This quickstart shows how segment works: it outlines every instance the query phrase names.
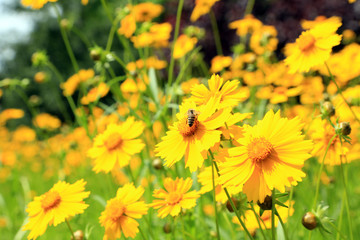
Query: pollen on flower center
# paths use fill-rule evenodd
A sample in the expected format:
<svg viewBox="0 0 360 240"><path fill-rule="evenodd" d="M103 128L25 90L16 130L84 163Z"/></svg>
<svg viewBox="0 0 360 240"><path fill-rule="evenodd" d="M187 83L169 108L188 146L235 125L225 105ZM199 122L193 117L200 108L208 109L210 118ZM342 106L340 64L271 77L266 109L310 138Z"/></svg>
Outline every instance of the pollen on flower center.
<svg viewBox="0 0 360 240"><path fill-rule="evenodd" d="M114 222L116 222L123 216L126 209L125 205L121 202L118 200L114 201L113 201L108 208L109 210L109 215Z"/></svg>
<svg viewBox="0 0 360 240"><path fill-rule="evenodd" d="M175 192L172 192L168 195L167 199L166 199L169 205L174 205L180 202L182 198L182 195Z"/></svg>
<svg viewBox="0 0 360 240"><path fill-rule="evenodd" d="M121 145L123 141L120 134L116 132L114 133L112 133L105 142L104 144L109 151L113 150L117 148Z"/></svg>
<svg viewBox="0 0 360 240"><path fill-rule="evenodd" d="M195 134L197 129L199 125L199 121L196 119L191 127L189 126L186 120L186 118L184 118L178 125L178 129L179 131L182 136L187 137Z"/></svg>
<svg viewBox="0 0 360 240"><path fill-rule="evenodd" d="M257 138L253 138L251 142L247 147L248 153L248 157L254 162L260 162L266 159L271 153L273 149L273 145L266 139L263 137L259 137Z"/></svg>
<svg viewBox="0 0 360 240"><path fill-rule="evenodd" d="M306 51L310 49L314 46L315 42L315 40L314 36L309 33L303 33L299 38L297 41L299 48L302 51Z"/></svg>
<svg viewBox="0 0 360 240"><path fill-rule="evenodd" d="M46 193L45 192L45 197L42 199L41 206L45 211L47 211L56 207L60 204L61 200L61 198L58 192L56 191L51 191Z"/></svg>

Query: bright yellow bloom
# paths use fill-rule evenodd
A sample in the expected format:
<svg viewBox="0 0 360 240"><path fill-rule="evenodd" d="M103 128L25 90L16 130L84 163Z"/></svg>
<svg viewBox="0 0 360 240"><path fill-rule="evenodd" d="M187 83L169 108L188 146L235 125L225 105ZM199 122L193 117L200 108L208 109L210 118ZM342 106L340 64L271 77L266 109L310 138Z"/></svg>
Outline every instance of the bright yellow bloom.
<svg viewBox="0 0 360 240"><path fill-rule="evenodd" d="M53 130L58 129L61 125L61 121L57 118L47 113L41 113L36 116L33 121L34 125L40 128L51 130Z"/></svg>
<svg viewBox="0 0 360 240"><path fill-rule="evenodd" d="M93 69L89 69L87 70L81 69L78 73L73 75L69 78L68 78L66 82L64 82L61 86L63 89L63 95L65 96L69 96L73 94L78 87L80 83L85 82L90 79L94 77L95 73Z"/></svg>
<svg viewBox="0 0 360 240"><path fill-rule="evenodd" d="M193 22L197 21L199 17L208 13L213 5L220 0L196 0L195 4L195 8L194 8L190 18L191 21Z"/></svg>
<svg viewBox="0 0 360 240"><path fill-rule="evenodd" d="M160 15L163 10L163 8L161 5L152 3L153 2L145 2L136 5L132 7L131 12L131 13L135 18L136 21L139 22L151 21L154 18Z"/></svg>
<svg viewBox="0 0 360 240"><path fill-rule="evenodd" d="M34 200L28 204L27 212L29 213L29 221L23 228L23 230L31 230L27 238L30 239L35 239L46 231L48 225L52 225L56 226L64 221L68 218L81 213L89 206L84 203L83 199L89 196L90 192L84 192L86 182L82 179L72 184L70 184L63 181L60 181L53 186L49 191L42 195L34 198Z"/></svg>
<svg viewBox="0 0 360 240"><path fill-rule="evenodd" d="M89 91L87 95L81 98L81 104L87 105L88 104L96 101L107 94L110 88L109 87L106 83L102 82L97 85L99 86L93 88Z"/></svg>
<svg viewBox="0 0 360 240"><path fill-rule="evenodd" d="M81 0L81 4L85 6L86 5L88 4L89 0Z"/></svg>
<svg viewBox="0 0 360 240"><path fill-rule="evenodd" d="M276 50L278 42L277 35L277 31L275 27L273 26L269 26L265 25L255 31L254 32L251 36L250 41L250 47L256 54L261 55L265 53L266 52L272 52Z"/></svg>
<svg viewBox="0 0 360 240"><path fill-rule="evenodd" d="M242 36L244 36L248 34L248 33L252 33L256 30L260 29L262 26L262 22L255 18L253 15L249 14L250 15L247 15L242 19L234 21L229 24L229 28L233 29L237 29L237 35Z"/></svg>
<svg viewBox="0 0 360 240"><path fill-rule="evenodd" d="M309 20L305 20L301 21L301 24L302 28L307 30L308 29L314 28L317 24L322 24L326 22L332 24L338 25L338 24L342 25L341 24L342 19L339 17L334 16L329 18L327 18L324 16L317 16L313 21Z"/></svg>
<svg viewBox="0 0 360 240"><path fill-rule="evenodd" d="M204 105L208 102L210 98L217 97L215 98L220 98L220 104L219 109L236 106L240 102L245 101L249 96L249 92L248 88L237 88L240 82L237 80L225 81L218 75L213 74L211 78L208 81L209 90L204 84L195 85L192 89L190 101L194 101L198 105Z"/></svg>
<svg viewBox="0 0 360 240"><path fill-rule="evenodd" d="M142 186L135 188L132 183L131 184L127 184L120 188L118 190L115 198L108 200L105 210L101 214L99 218L101 226L105 227L105 232L103 240L114 240L120 238L122 233L124 234L125 238L129 237L134 238L139 231L138 227L139 223L135 220L140 218L147 213L148 208L144 201L137 201L143 196L144 190Z"/></svg>
<svg viewBox="0 0 360 240"><path fill-rule="evenodd" d="M211 61L211 67L210 71L213 73L219 72L223 70L224 68L229 67L232 63L232 58L229 56L215 56Z"/></svg>
<svg viewBox="0 0 360 240"><path fill-rule="evenodd" d="M257 218L252 210L247 210L242 218L244 222L246 227L250 233L255 233L256 229L260 228L258 222ZM292 201L291 208L286 208L278 205L274 205L281 218L284 223L286 223L288 216L289 215L293 215L294 211L294 210L293 206L295 201ZM263 215L259 218L261 218L260 223L261 221L262 228L267 229L271 229L271 211L264 211ZM232 220L232 222L241 225L238 219L235 215ZM256 213L259 214L260 208L257 204L254 207ZM276 228L279 222L278 218L275 214L275 226ZM289 206L289 201L288 201L284 203L285 205Z"/></svg>
<svg viewBox="0 0 360 240"><path fill-rule="evenodd" d="M194 102L185 102L179 107L180 111L176 116L178 121L168 128L170 129L166 134L166 136L162 138L162 142L156 145L156 149L157 155L165 159L165 166L170 167L181 159L185 154L185 167L189 167L191 172L193 172L202 166L207 150L220 140L221 131L217 130L217 128L221 127L230 115L230 108L222 109L216 112L219 105L219 99L210 98L206 105L199 107L196 106ZM189 109L192 109L199 114L195 119L193 124L189 127L187 113Z"/></svg>
<svg viewBox="0 0 360 240"><path fill-rule="evenodd" d="M337 29L341 26L341 22L331 21L324 21L319 23L313 28L302 33L296 41L296 43L291 44L287 46L286 55L288 55L284 62L289 66L289 73L301 72L305 72L309 71L313 67L322 64L329 58L333 47L339 44L341 40L341 36L336 33Z"/></svg>
<svg viewBox="0 0 360 240"><path fill-rule="evenodd" d="M144 146L144 144L141 139L135 139L142 133L145 126L142 122L134 120L134 117L129 117L126 121L121 124L111 124L107 126L106 130L102 133L96 136L93 146L88 152L88 156L95 159L94 164L93 170L97 173L103 171L107 173L116 167L123 167L128 165L130 160L133 155L140 152Z"/></svg>
<svg viewBox="0 0 360 240"><path fill-rule="evenodd" d="M184 34L183 34L179 36L174 45L174 51L173 55L175 59L178 59L182 57L187 53L193 49L196 44L198 40L195 37L191 38Z"/></svg>
<svg viewBox="0 0 360 240"><path fill-rule="evenodd" d="M136 29L136 24L135 17L131 14L129 14L121 20L121 26L118 30L118 32L120 35L124 35L126 38L130 38L132 36Z"/></svg>
<svg viewBox="0 0 360 240"><path fill-rule="evenodd" d="M285 192L285 186L295 185L306 175L301 170L305 160L312 156L307 152L310 152L313 146L312 142L308 140L304 140L304 135L301 134L301 129L303 125L298 118L291 119L281 118L279 110L276 114L271 110L253 128L245 124L243 137L236 141L240 143L239 147L230 148L228 151L229 157L226 157L226 162L221 164L220 176L220 180L224 187L232 186L242 188L243 192L247 195L249 201L258 201L263 202L266 196L271 194L271 190L275 188L281 192Z"/></svg>
<svg viewBox="0 0 360 240"><path fill-rule="evenodd" d="M35 140L36 138L36 134L34 130L28 127L24 126L21 126L17 128L15 132L14 130L13 137L13 141L22 142L30 142Z"/></svg>
<svg viewBox="0 0 360 240"><path fill-rule="evenodd" d="M164 218L170 214L172 216L177 216L182 209L189 209L193 208L196 204L196 200L200 195L195 190L188 192L192 185L192 179L190 178L182 179L184 178L176 178L174 181L170 178L166 178L164 181L164 186L165 190L161 189L154 190L153 197L160 198L153 200L153 203L148 205L156 209L160 208L158 212L158 217Z"/></svg>
<svg viewBox="0 0 360 240"><path fill-rule="evenodd" d="M34 76L34 78L35 82L40 83L42 83L46 80L47 76L45 72L39 71L41 72L37 72Z"/></svg>
<svg viewBox="0 0 360 240"><path fill-rule="evenodd" d="M167 47L169 44L168 40L169 40L171 33L172 27L170 23L163 23L161 24L156 24L152 25L149 31L150 32L145 32L140 34L136 36L131 37L131 40L136 48L139 48L151 46L156 48Z"/></svg>
<svg viewBox="0 0 360 240"><path fill-rule="evenodd" d="M33 9L39 9L43 7L47 2L57 2L57 0L21 0L22 5L24 5L26 7L31 7Z"/></svg>
<svg viewBox="0 0 360 240"><path fill-rule="evenodd" d="M3 110L0 114L0 125L1 125L5 124L8 120L13 119L18 119L23 117L24 115L24 111L21 109L8 108L8 109Z"/></svg>
<svg viewBox="0 0 360 240"><path fill-rule="evenodd" d="M194 86L199 84L199 79L197 78L192 78L186 81L181 83L181 88L184 94L188 94L191 93L192 86L193 88Z"/></svg>

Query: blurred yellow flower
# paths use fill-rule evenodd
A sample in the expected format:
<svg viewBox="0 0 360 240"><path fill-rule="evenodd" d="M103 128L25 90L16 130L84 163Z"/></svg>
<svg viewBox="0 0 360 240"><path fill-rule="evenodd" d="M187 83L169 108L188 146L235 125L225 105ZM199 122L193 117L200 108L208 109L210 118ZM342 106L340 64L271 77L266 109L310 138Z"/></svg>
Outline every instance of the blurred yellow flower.
<svg viewBox="0 0 360 240"><path fill-rule="evenodd" d="M341 22L335 21L324 21L315 25L315 27L302 33L297 39L295 43L288 44L286 48L286 53L287 57L284 62L289 66L289 73L302 72L307 72L313 67L322 64L329 59L331 52L333 47L339 44L341 40L341 36L336 33L337 29L341 26Z"/></svg>
<svg viewBox="0 0 360 240"><path fill-rule="evenodd" d="M0 114L0 125L1 125L5 124L8 120L13 119L18 119L23 117L24 115L24 111L20 109L10 108L3 110Z"/></svg>
<svg viewBox="0 0 360 240"><path fill-rule="evenodd" d="M141 22L150 21L154 18L159 16L163 10L163 6L159 5L160 4L155 4L151 2L143 2L145 3L140 3L136 5L131 8L131 13L134 17L137 22Z"/></svg>
<svg viewBox="0 0 360 240"><path fill-rule="evenodd" d="M87 95L81 98L81 104L87 105L88 104L94 102L103 97L108 93L110 88L109 87L106 83L102 82L100 82L98 86L93 88L89 91Z"/></svg>
<svg viewBox="0 0 360 240"><path fill-rule="evenodd" d="M190 20L193 22L197 21L199 17L208 13L213 5L220 0L196 0L195 2L195 6L191 15Z"/></svg>
<svg viewBox="0 0 360 240"><path fill-rule="evenodd" d="M196 44L198 40L194 37L191 38L184 34L183 34L179 36L174 45L174 50L173 55L175 59L178 59L186 55L186 53L187 53L193 49Z"/></svg>
<svg viewBox="0 0 360 240"><path fill-rule="evenodd" d="M68 96L73 95L73 94L78 87L80 83L85 82L90 79L94 77L95 73L93 69L89 69L87 70L81 69L78 73L73 75L69 78L68 77L67 81L60 85L63 89L63 94L64 96Z"/></svg>
<svg viewBox="0 0 360 240"><path fill-rule="evenodd" d="M158 211L158 217L163 218L169 215L174 216L180 215L179 214L182 209L189 209L195 207L196 203L196 199L200 196L195 190L188 192L192 185L192 179L190 178L182 179L184 178L177 178L174 180L170 178L166 178L164 181L164 186L165 190L163 189L158 189L154 190L153 197L158 198L152 201L154 202L148 205L156 209L160 208Z"/></svg>
<svg viewBox="0 0 360 240"><path fill-rule="evenodd" d="M229 56L215 56L211 61L211 66L210 70L212 73L216 73L221 71L225 68L230 66L232 62L232 58Z"/></svg>
<svg viewBox="0 0 360 240"><path fill-rule="evenodd" d="M49 191L40 196L34 198L34 200L28 204L27 212L29 213L29 222L23 227L23 231L30 230L30 232L27 238L30 239L35 239L45 233L48 225L52 225L56 226L64 221L68 218L84 212L88 205L84 203L83 199L89 196L90 192L84 192L86 182L82 179L72 184L70 184L63 181L60 181L53 186Z"/></svg>
<svg viewBox="0 0 360 240"><path fill-rule="evenodd" d="M192 86L193 88L194 86L199 84L200 83L198 78L192 78L188 80L181 83L181 88L184 93L184 94L188 94L191 93Z"/></svg>
<svg viewBox="0 0 360 240"><path fill-rule="evenodd" d="M20 126L14 131L13 136L13 141L22 142L30 142L35 140L36 136L36 134L34 130L28 127L24 126Z"/></svg>
<svg viewBox="0 0 360 240"><path fill-rule="evenodd" d="M121 20L121 26L118 30L118 32L120 35L124 35L126 38L130 38L132 36L136 29L136 24L135 17L131 14L130 14L126 16Z"/></svg>
<svg viewBox="0 0 360 240"><path fill-rule="evenodd" d="M40 128L49 130L53 130L58 129L61 125L61 121L57 118L47 113L41 113L36 116L33 121L34 125Z"/></svg>
<svg viewBox="0 0 360 240"><path fill-rule="evenodd" d="M145 126L142 122L134 120L134 117L129 117L126 121L120 124L109 124L106 129L103 133L99 134L95 137L93 147L88 150L88 156L94 159L94 165L93 169L97 174L101 171L107 173L117 167L123 167L128 165L130 160L133 155L140 152L144 146L144 144L141 139L135 139L141 135Z"/></svg>
<svg viewBox="0 0 360 240"><path fill-rule="evenodd" d="M47 2L57 2L57 0L21 0L22 5L24 5L26 7L31 7L33 9L39 9L43 7Z"/></svg>
<svg viewBox="0 0 360 240"><path fill-rule="evenodd" d="M39 83L43 83L46 79L47 76L45 72L39 71L41 72L37 72L34 76L34 78L35 82Z"/></svg>
<svg viewBox="0 0 360 240"><path fill-rule="evenodd" d="M236 31L237 35L242 36L240 37L247 35L248 33L252 33L256 30L260 29L262 26L262 22L254 17L254 16L250 14L248 15L247 15L242 19L234 21L229 24L229 28L238 30Z"/></svg>
<svg viewBox="0 0 360 240"><path fill-rule="evenodd" d="M317 16L313 21L309 20L302 20L301 23L302 28L306 30L309 29L314 28L316 25L321 23L322 24L328 22L326 23L335 24L341 24L342 19L339 17L334 16L329 18L325 18L327 17L320 15L322 16Z"/></svg>
<svg viewBox="0 0 360 240"><path fill-rule="evenodd" d="M245 124L243 137L236 141L242 145L228 149L229 157L225 157L226 161L220 165L220 182L225 187L236 187L243 190L249 201L259 202L263 202L266 196L271 194L271 190L275 188L281 192L285 192L285 186L295 185L306 175L301 170L305 160L311 156L309 153L313 146L312 142L308 140L304 140L304 135L301 134L301 129L303 125L298 118L291 119L281 118L279 110L275 115L271 109L253 128Z"/></svg>
<svg viewBox="0 0 360 240"><path fill-rule="evenodd" d="M108 240L113 240L121 238L122 232L126 238L130 237L134 238L139 231L138 227L139 223L134 219L138 219L147 214L148 206L144 202L139 200L142 196L144 192L144 188L140 186L136 189L133 184L128 183L122 187L117 190L116 197L108 200L105 210L101 214L99 219L101 226L105 227L105 231L103 239Z"/></svg>

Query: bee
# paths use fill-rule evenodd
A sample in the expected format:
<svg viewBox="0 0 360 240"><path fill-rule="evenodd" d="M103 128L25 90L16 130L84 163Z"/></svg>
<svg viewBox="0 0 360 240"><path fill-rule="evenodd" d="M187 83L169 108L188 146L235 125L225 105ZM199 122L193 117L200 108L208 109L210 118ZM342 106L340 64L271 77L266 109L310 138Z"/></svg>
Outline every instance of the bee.
<svg viewBox="0 0 360 240"><path fill-rule="evenodd" d="M197 117L200 113L194 109L188 109L187 114L187 123L190 128L194 123L197 118Z"/></svg>

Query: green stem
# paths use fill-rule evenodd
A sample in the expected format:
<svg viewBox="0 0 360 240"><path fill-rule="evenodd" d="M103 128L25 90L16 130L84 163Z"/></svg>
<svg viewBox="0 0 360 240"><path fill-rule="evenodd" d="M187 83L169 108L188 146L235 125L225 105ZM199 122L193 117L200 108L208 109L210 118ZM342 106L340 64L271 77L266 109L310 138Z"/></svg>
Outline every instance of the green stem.
<svg viewBox="0 0 360 240"><path fill-rule="evenodd" d="M105 0L101 0L101 3L105 11L107 16L111 23L112 21L113 23L113 19L112 15L107 6L107 4Z"/></svg>
<svg viewBox="0 0 360 240"><path fill-rule="evenodd" d="M65 219L65 220L70 232L71 232L72 238L75 240L76 239L73 231L69 223L68 219Z"/></svg>
<svg viewBox="0 0 360 240"><path fill-rule="evenodd" d="M60 28L61 35L63 39L66 49L72 64L73 68L76 74L79 70L79 67L71 47L67 34L65 30L61 25L61 16L59 11L55 4L53 2L52 6L54 7L57 17L57 18Z"/></svg>
<svg viewBox="0 0 360 240"><path fill-rule="evenodd" d="M221 239L220 236L219 224L218 220L218 216L216 200L215 184L215 180L214 165L214 161L212 160L211 159L212 163L212 177L213 193L214 204L215 214L215 219L217 234L217 239L219 240Z"/></svg>
<svg viewBox="0 0 360 240"><path fill-rule="evenodd" d="M146 240L147 238L146 239L145 235L142 230L140 226L138 226L139 231L141 234L143 239Z"/></svg>
<svg viewBox="0 0 360 240"><path fill-rule="evenodd" d="M107 43L105 51L106 50L108 53L111 49L113 40L115 35L116 29L117 27L115 23L119 20L116 17L112 24L112 26L110 30Z"/></svg>
<svg viewBox="0 0 360 240"><path fill-rule="evenodd" d="M347 214L348 220L349 229L350 235L350 239L353 240L352 225L352 223L350 213L349 200L347 184L347 179L345 176L345 172L342 159L343 159L343 155L342 152L340 157L341 161L340 167L341 171L341 174L344 186L345 198L345 206ZM343 147L343 145L341 137L339 137L341 145L341 150Z"/></svg>
<svg viewBox="0 0 360 240"><path fill-rule="evenodd" d="M331 79L333 81L337 88L337 90L340 95L345 103L349 108L351 112L356 120L356 121L360 123L360 120L359 119L353 110L350 105L345 98L340 88L336 82L333 75L332 74L329 67L325 61L325 65L327 69Z"/></svg>
<svg viewBox="0 0 360 240"><path fill-rule="evenodd" d="M174 48L175 43L178 37L179 33L180 22L182 10L184 2L184 0L179 0L179 2L177 12L175 29L173 42L171 46L171 56L169 69L168 82L167 86L168 88L169 89L172 83L173 77L174 66L175 60L173 56Z"/></svg>
<svg viewBox="0 0 360 240"><path fill-rule="evenodd" d="M245 16L252 13L253 8L255 3L255 0L248 0L247 5L245 11Z"/></svg>
<svg viewBox="0 0 360 240"><path fill-rule="evenodd" d="M221 42L219 31L215 14L214 14L213 10L210 10L210 14L211 24L213 32L214 40L215 40L215 44L218 56L219 55L223 55L222 47Z"/></svg>
<svg viewBox="0 0 360 240"><path fill-rule="evenodd" d="M271 218L271 223L272 229L271 227L272 236L272 240L276 240L275 227L275 199L276 201L275 196L275 188L273 188L272 193L272 201Z"/></svg>
<svg viewBox="0 0 360 240"><path fill-rule="evenodd" d="M341 202L340 215L339 217L338 228L337 227L338 230L336 238L336 240L339 240L340 238L341 231L342 225L343 214L345 202L344 199L346 198L345 195L345 190L343 194L344 195Z"/></svg>
<svg viewBox="0 0 360 240"><path fill-rule="evenodd" d="M284 234L285 236L285 240L288 240L289 239L286 226L285 225L279 213L276 211L277 214L276 214L278 218L283 229ZM290 206L289 207L290 209Z"/></svg>
<svg viewBox="0 0 360 240"><path fill-rule="evenodd" d="M253 206L253 203L250 203L251 208L255 216L258 223L259 227L260 230L262 235L263 235L264 240L267 240L267 238L262 228L261 223L259 219L261 219L261 218L256 212Z"/></svg>
<svg viewBox="0 0 360 240"><path fill-rule="evenodd" d="M320 182L321 180L321 176L324 166L324 162L328 151L330 147L332 142L335 138L337 135L335 134L331 139L328 144L322 160L318 175L317 183L316 188L315 196L313 204L313 209L315 209L319 193Z"/></svg>

